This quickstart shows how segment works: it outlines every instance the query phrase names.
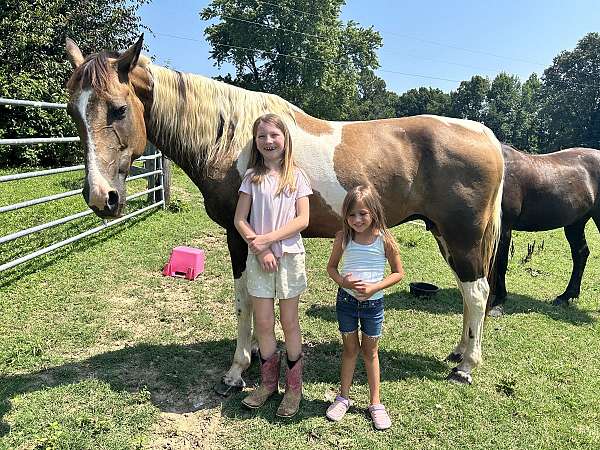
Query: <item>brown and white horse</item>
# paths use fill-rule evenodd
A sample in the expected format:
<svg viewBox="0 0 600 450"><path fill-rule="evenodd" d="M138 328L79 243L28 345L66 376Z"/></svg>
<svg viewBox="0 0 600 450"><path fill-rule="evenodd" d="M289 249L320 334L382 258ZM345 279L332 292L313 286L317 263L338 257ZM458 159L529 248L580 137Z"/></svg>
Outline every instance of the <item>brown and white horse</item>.
<svg viewBox="0 0 600 450"><path fill-rule="evenodd" d="M148 139L182 168L203 193L207 214L226 230L234 277L238 329L237 346L231 367L222 379L227 386L243 386L242 372L250 365L252 313L245 286L245 264L248 248L233 225L238 188L247 166L251 144L251 126L256 117L267 112L277 113L285 120L291 131L296 163L308 174L314 193L310 200L310 224L303 234L307 237L332 237L341 227L340 211L345 193L357 184L371 184L380 193L389 225L394 226L414 218L423 219L438 242L443 255L455 274L463 300L463 329L461 337L448 359L458 363L448 377L453 381L471 383L471 370L481 362L481 337L489 286L486 277L498 242L503 178L503 160L499 142L488 128L476 122L432 116L422 116L361 122L331 122L314 118L277 96L241 89L197 75L181 73L152 64L140 54L142 37L123 54L101 53L84 57L75 43L67 38L66 49L74 71L68 83L70 114L76 123L85 151L86 173L84 195L86 202L99 216L119 216L126 198L124 181L133 160L141 155Z"/></svg>

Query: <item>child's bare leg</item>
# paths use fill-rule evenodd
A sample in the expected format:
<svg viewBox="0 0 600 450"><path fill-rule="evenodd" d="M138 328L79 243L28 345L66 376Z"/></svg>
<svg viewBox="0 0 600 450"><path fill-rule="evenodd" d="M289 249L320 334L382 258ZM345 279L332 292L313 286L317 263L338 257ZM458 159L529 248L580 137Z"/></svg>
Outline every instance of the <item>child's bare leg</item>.
<svg viewBox="0 0 600 450"><path fill-rule="evenodd" d="M380 389L380 371L378 355L378 338L371 337L364 334L362 336L361 348L368 380L370 392L370 404L372 405L380 403L379 391Z"/></svg>
<svg viewBox="0 0 600 450"><path fill-rule="evenodd" d="M360 349L360 343L358 337L358 331L347 333L342 333L343 349L341 371L341 385L340 394L342 397L349 398L349 393L355 369L357 357Z"/></svg>
<svg viewBox="0 0 600 450"><path fill-rule="evenodd" d="M274 299L264 298L249 296L252 300L254 311L254 321L261 357L266 360L275 353L277 345L274 332L274 323L275 319L274 312Z"/></svg>
<svg viewBox="0 0 600 450"><path fill-rule="evenodd" d="M287 354L287 358L291 361L296 361L300 356L302 349L301 334L300 332L298 306L299 296L297 296L292 298L279 300L280 312L280 319L285 338L285 342Z"/></svg>

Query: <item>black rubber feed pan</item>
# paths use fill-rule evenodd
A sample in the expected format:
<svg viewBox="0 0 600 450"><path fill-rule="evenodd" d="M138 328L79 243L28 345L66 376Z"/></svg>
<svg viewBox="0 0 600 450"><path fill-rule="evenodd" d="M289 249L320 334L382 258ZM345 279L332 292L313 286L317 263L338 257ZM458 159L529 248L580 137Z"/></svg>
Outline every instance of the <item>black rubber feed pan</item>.
<svg viewBox="0 0 600 450"><path fill-rule="evenodd" d="M434 294L439 291L438 287L432 284L424 282L411 282L409 286L410 293L414 296L430 296Z"/></svg>

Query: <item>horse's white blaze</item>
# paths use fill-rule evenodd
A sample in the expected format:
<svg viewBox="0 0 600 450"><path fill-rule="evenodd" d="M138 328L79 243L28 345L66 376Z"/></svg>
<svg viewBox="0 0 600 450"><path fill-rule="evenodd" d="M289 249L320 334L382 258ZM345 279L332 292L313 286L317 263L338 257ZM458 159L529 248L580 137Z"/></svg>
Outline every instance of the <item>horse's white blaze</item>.
<svg viewBox="0 0 600 450"><path fill-rule="evenodd" d="M329 135L314 136L299 128L291 128L294 152L294 158L298 165L303 168L310 177L311 187L320 193L325 202L337 213L341 214L343 201L347 192L341 185L337 177L334 167L334 155L336 147L341 143L342 129L345 123L329 122L334 131Z"/></svg>
<svg viewBox="0 0 600 450"><path fill-rule="evenodd" d="M80 93L77 103L77 108L82 121L85 128L87 145L87 179L90 190L90 206L95 206L100 209L104 209L106 202L106 196L111 188L109 184L99 171L97 160L96 150L93 133L91 132L91 128L87 118L87 111L92 90L87 88Z"/></svg>
<svg viewBox="0 0 600 450"><path fill-rule="evenodd" d="M463 338L461 344L466 336L467 340L463 361L458 367L465 372L470 373L472 369L481 363L481 343L486 304L489 292L489 286L487 278L483 277L473 282L459 282L459 287L463 295L464 307L464 314L467 318L463 322L463 327L468 328L463 330Z"/></svg>

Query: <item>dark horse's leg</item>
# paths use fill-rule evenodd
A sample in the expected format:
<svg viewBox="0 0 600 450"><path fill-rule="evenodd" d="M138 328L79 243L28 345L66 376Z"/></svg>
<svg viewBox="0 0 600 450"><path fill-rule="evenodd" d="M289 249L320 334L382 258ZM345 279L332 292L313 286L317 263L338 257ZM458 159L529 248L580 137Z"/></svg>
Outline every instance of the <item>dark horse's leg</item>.
<svg viewBox="0 0 600 450"><path fill-rule="evenodd" d="M500 317L504 311L504 305L507 295L505 280L507 269L510 244L512 236L512 230L503 226L502 228L495 261L495 277L491 287L493 298L489 315L493 317Z"/></svg>
<svg viewBox="0 0 600 450"><path fill-rule="evenodd" d="M227 230L227 241L230 254L234 278L235 296L235 310L238 321L238 329L237 344L232 365L228 371L223 377L221 384L216 386L216 391L222 395L226 395L234 388L240 389L244 387L245 383L242 377L242 372L249 367L251 360L251 351L252 339L251 335L252 325L252 305L248 298L246 282L246 262L248 251L247 244L234 227Z"/></svg>
<svg viewBox="0 0 600 450"><path fill-rule="evenodd" d="M558 296L553 303L555 306L567 304L570 299L578 298L580 294L581 281L588 257L590 253L585 237L585 228L588 218L564 228L565 235L570 245L573 264L571 277L565 292Z"/></svg>

